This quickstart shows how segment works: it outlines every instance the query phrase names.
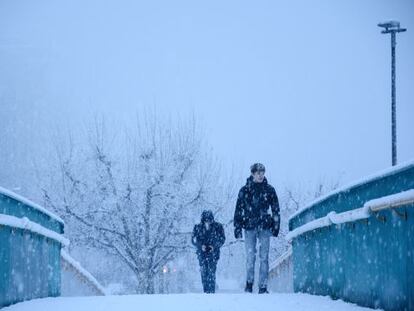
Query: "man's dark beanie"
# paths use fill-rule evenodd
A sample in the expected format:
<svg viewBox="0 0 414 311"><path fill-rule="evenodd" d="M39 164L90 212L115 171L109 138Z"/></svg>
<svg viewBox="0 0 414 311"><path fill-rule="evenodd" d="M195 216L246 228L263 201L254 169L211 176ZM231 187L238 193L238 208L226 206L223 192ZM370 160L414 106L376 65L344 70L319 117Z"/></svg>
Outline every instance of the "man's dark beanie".
<svg viewBox="0 0 414 311"><path fill-rule="evenodd" d="M265 166L263 164L259 163L254 163L256 164L253 164L250 168L252 174L253 174L259 171L265 172Z"/></svg>

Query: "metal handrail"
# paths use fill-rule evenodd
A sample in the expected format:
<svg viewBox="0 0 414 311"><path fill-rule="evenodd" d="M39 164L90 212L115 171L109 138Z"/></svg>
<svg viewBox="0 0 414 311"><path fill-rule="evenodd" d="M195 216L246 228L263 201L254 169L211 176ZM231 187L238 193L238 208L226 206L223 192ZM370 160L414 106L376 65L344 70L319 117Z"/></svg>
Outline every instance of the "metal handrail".
<svg viewBox="0 0 414 311"><path fill-rule="evenodd" d="M80 263L73 259L66 251L62 249L61 251L61 255L62 263L70 267L75 271L78 276L78 278L86 284L94 289L98 294L102 295L106 295L106 292L102 285L97 281L93 275L80 265Z"/></svg>
<svg viewBox="0 0 414 311"><path fill-rule="evenodd" d="M269 270L270 272L275 269L289 258L292 254L293 253L292 248L293 247L289 246L288 250L282 254L274 261L269 265Z"/></svg>
<svg viewBox="0 0 414 311"><path fill-rule="evenodd" d="M375 213L381 210L395 208L412 204L414 203L414 189L387 196L366 202L363 207L341 213L337 213L333 211L329 213L325 216L311 221L289 232L285 238L289 241L304 233L320 228L329 226L333 224L338 224L369 218L373 212Z"/></svg>

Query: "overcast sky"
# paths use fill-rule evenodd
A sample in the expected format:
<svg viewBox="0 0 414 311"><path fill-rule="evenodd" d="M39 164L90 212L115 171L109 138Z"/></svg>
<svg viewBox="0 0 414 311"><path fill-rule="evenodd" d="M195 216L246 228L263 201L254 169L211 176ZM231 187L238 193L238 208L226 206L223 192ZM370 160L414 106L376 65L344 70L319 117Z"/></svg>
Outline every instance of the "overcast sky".
<svg viewBox="0 0 414 311"><path fill-rule="evenodd" d="M397 37L397 97L399 162L414 159L414 1L391 0L385 1L172 1L0 0L0 103L7 111L35 121L26 130L33 131L42 124L54 121L81 120L97 112L123 119L154 104L159 111L184 115L194 112L203 123L210 143L227 164L232 163L248 172L248 166L255 161L264 162L273 183L280 187L286 182L306 182L324 178L348 182L387 167L391 164L390 147L390 37L380 34L377 22L393 18L409 29Z"/></svg>

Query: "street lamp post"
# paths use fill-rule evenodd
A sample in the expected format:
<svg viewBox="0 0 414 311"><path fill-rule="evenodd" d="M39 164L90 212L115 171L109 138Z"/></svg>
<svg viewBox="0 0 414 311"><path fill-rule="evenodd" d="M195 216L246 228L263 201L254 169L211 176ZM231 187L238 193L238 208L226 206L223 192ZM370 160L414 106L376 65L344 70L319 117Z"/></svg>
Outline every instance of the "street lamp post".
<svg viewBox="0 0 414 311"><path fill-rule="evenodd" d="M391 89L391 97L392 103L391 101L392 119L392 164L394 167L397 163L397 144L396 121L396 95L395 76L396 68L395 64L396 60L395 58L396 38L396 33L403 32L407 30L400 27L400 23L397 21L389 21L377 24L380 27L385 29L380 33L386 34L391 33L391 80L392 84Z"/></svg>

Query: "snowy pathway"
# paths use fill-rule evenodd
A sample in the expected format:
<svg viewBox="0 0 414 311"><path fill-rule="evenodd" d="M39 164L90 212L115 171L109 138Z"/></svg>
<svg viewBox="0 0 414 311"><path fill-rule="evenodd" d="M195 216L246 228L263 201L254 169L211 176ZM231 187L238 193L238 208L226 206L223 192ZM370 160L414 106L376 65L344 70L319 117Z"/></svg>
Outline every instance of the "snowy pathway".
<svg viewBox="0 0 414 311"><path fill-rule="evenodd" d="M161 311L165 310L174 311L272 311L299 311L303 310L310 311L336 311L371 310L341 301L334 301L327 297L315 296L300 294L271 294L267 295L247 294L218 294L214 295L192 294L183 294L179 295L141 295L119 296L75 297L65 297L38 299L17 304L3 309L5 311L153 311Z"/></svg>

